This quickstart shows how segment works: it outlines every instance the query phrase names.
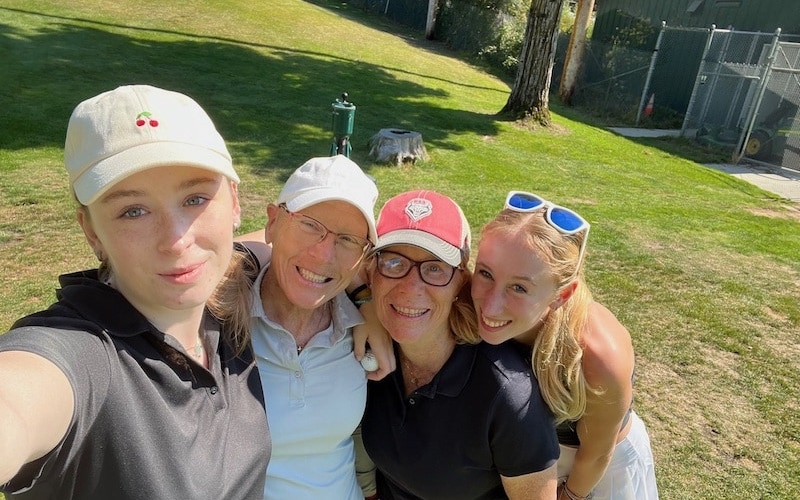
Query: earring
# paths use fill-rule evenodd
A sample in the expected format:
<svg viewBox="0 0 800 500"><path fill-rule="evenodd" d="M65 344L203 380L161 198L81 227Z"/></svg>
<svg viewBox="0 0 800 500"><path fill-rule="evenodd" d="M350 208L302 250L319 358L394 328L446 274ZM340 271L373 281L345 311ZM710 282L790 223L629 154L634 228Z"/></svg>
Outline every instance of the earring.
<svg viewBox="0 0 800 500"><path fill-rule="evenodd" d="M233 228L234 232L239 230L240 225L240 221L239 223L238 221L233 223Z"/></svg>

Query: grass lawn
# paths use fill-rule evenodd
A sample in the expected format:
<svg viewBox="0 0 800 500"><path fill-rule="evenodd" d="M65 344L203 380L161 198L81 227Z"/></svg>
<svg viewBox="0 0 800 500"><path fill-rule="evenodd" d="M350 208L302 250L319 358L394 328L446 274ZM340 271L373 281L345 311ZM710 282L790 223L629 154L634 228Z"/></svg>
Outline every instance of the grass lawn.
<svg viewBox="0 0 800 500"><path fill-rule="evenodd" d="M51 304L58 274L96 265L80 234L61 159L68 114L80 100L125 83L148 83L189 93L205 107L227 140L243 181L240 190L245 216L242 231L254 230L265 223L265 207L291 171L309 158L330 153L331 102L346 90L356 105L353 159L377 179L382 201L411 188L434 188L459 200L476 233L500 208L508 189L531 190L580 212L593 225L588 254L588 279L597 299L607 305L631 331L637 355L635 408L649 427L662 498L796 499L800 492L800 207L701 163L725 161L718 153L679 139L631 140L615 136L575 110L553 104L554 127L533 131L496 118L509 93L508 83L420 35L333 0L215 0L184 2L72 0L5 0L0 8L0 110L0 267L0 332L18 317ZM401 127L421 132L431 160L401 167L375 165L367 156L367 139L384 127Z"/></svg>

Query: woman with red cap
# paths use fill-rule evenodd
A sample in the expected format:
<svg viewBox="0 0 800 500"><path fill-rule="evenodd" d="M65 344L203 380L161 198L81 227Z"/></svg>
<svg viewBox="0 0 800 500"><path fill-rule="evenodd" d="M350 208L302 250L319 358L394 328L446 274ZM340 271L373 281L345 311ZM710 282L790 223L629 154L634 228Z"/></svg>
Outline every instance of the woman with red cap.
<svg viewBox="0 0 800 500"><path fill-rule="evenodd" d="M377 224L378 241L369 266L374 311L394 341L399 369L379 382L370 382L362 430L365 449L377 467L378 496L383 499L432 498L483 499L551 499L555 497L558 448L552 415L541 398L524 351L510 344L495 346L480 342L471 299L469 262L470 228L460 208L452 199L431 191L412 191L395 196L382 207Z"/></svg>

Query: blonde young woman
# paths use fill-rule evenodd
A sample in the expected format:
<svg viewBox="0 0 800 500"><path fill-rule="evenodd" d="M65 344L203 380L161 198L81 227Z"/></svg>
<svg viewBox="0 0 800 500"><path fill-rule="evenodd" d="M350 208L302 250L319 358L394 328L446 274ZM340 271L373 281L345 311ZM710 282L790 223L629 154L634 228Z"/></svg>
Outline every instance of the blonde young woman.
<svg viewBox="0 0 800 500"><path fill-rule="evenodd" d="M608 309L593 300L582 273L589 224L575 212L555 205L532 193L512 192L507 197L505 209L483 228L472 285L472 296L478 315L480 336L488 343L499 344L512 340L532 347L532 367L538 379L541 393L557 419L561 453L558 463L560 500L597 499L651 500L658 498L650 443L644 424L632 409L634 354L629 333Z"/></svg>

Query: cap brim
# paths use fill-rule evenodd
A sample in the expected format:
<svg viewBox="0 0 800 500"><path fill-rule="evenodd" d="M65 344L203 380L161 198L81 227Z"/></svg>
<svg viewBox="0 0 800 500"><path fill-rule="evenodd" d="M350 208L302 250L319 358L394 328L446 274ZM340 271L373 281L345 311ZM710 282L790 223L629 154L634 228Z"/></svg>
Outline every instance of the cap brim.
<svg viewBox="0 0 800 500"><path fill-rule="evenodd" d="M128 149L98 162L86 171L74 181L73 188L78 201L85 205L91 204L117 183L131 175L151 168L182 165L195 167L221 174L238 184L240 180L233 167L230 158L210 149L202 148L189 144L179 143L154 142L139 145Z"/></svg>
<svg viewBox="0 0 800 500"><path fill-rule="evenodd" d="M454 267L458 267L461 263L462 257L460 249L426 232L417 230L405 229L391 232L380 237L375 249L377 251L393 245L411 245L419 247L431 253L439 259Z"/></svg>

